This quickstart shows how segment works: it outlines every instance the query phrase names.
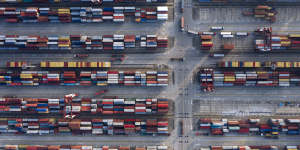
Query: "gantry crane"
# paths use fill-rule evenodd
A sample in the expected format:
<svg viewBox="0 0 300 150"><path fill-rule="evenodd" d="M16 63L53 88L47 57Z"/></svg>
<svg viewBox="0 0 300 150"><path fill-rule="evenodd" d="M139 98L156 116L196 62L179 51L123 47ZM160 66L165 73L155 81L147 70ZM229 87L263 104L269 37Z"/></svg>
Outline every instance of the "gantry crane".
<svg viewBox="0 0 300 150"><path fill-rule="evenodd" d="M74 97L78 96L78 94L74 93L66 95L64 97L65 106L64 111L64 118L68 119L72 119L76 117L76 115L73 115L72 110L72 101ZM68 114L67 106L70 106L71 110L70 108L69 112Z"/></svg>

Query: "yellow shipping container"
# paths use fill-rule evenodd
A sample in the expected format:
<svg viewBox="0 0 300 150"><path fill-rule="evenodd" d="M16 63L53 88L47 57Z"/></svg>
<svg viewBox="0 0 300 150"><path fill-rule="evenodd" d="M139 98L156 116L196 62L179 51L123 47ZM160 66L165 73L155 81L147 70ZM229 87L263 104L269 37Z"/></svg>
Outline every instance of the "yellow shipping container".
<svg viewBox="0 0 300 150"><path fill-rule="evenodd" d="M107 86L107 83L97 83L97 86Z"/></svg>
<svg viewBox="0 0 300 150"><path fill-rule="evenodd" d="M279 44L290 45L291 43L291 41L281 41L281 43Z"/></svg>
<svg viewBox="0 0 300 150"><path fill-rule="evenodd" d="M60 47L70 47L69 44L61 44L57 45Z"/></svg>
<svg viewBox="0 0 300 150"><path fill-rule="evenodd" d="M231 78L227 79L225 77L224 81L233 82L235 81L235 78Z"/></svg>
<svg viewBox="0 0 300 150"><path fill-rule="evenodd" d="M77 67L76 64L78 63L74 62L68 62L67 68L68 66L69 68L72 67Z"/></svg>
<svg viewBox="0 0 300 150"><path fill-rule="evenodd" d="M49 62L49 66L52 67L64 67L64 62Z"/></svg>
<svg viewBox="0 0 300 150"><path fill-rule="evenodd" d="M276 67L281 68L285 67L284 66L284 62L276 62Z"/></svg>
<svg viewBox="0 0 300 150"><path fill-rule="evenodd" d="M32 74L20 74L20 78L27 79L32 78Z"/></svg>
<svg viewBox="0 0 300 150"><path fill-rule="evenodd" d="M77 67L87 67L87 62L77 62Z"/></svg>
<svg viewBox="0 0 300 150"><path fill-rule="evenodd" d="M111 62L103 62L103 67L108 68L112 67L111 66Z"/></svg>
<svg viewBox="0 0 300 150"><path fill-rule="evenodd" d="M15 67L15 62L10 62L9 65L9 67Z"/></svg>
<svg viewBox="0 0 300 150"><path fill-rule="evenodd" d="M46 62L41 62L40 65L40 67L46 67Z"/></svg>
<svg viewBox="0 0 300 150"><path fill-rule="evenodd" d="M97 64L99 63L95 62L90 62L90 67L96 68L97 66L98 68Z"/></svg>
<svg viewBox="0 0 300 150"><path fill-rule="evenodd" d="M33 86L33 83L23 83L23 85L29 86Z"/></svg>
<svg viewBox="0 0 300 150"><path fill-rule="evenodd" d="M203 44L213 44L213 42L211 41L207 41L209 42L200 42Z"/></svg>
<svg viewBox="0 0 300 150"><path fill-rule="evenodd" d="M238 61L235 61L231 62L232 67L239 67L239 62Z"/></svg>
<svg viewBox="0 0 300 150"><path fill-rule="evenodd" d="M69 42L70 38L66 36L61 36L57 39L60 40L68 40Z"/></svg>
<svg viewBox="0 0 300 150"><path fill-rule="evenodd" d="M280 39L283 40L287 40L288 38L288 36L280 36Z"/></svg>
<svg viewBox="0 0 300 150"><path fill-rule="evenodd" d="M285 62L285 68L290 68L291 64L291 62Z"/></svg>
<svg viewBox="0 0 300 150"><path fill-rule="evenodd" d="M135 21L137 22L141 22L141 18L136 18Z"/></svg>
<svg viewBox="0 0 300 150"><path fill-rule="evenodd" d="M253 67L253 62L244 62L244 67Z"/></svg>
<svg viewBox="0 0 300 150"><path fill-rule="evenodd" d="M235 78L235 76L224 76L225 80L227 77L227 79L231 78Z"/></svg>
<svg viewBox="0 0 300 150"><path fill-rule="evenodd" d="M98 62L98 66L101 68L103 68L104 62Z"/></svg>
<svg viewBox="0 0 300 150"><path fill-rule="evenodd" d="M224 78L235 78L235 76L233 75L225 75Z"/></svg>
<svg viewBox="0 0 300 150"><path fill-rule="evenodd" d="M258 71L255 73L260 74L268 73L265 71Z"/></svg>
<svg viewBox="0 0 300 150"><path fill-rule="evenodd" d="M300 62L293 62L293 67L300 67Z"/></svg>
<svg viewBox="0 0 300 150"><path fill-rule="evenodd" d="M289 37L294 38L299 38L300 36L300 34L289 34Z"/></svg>
<svg viewBox="0 0 300 150"><path fill-rule="evenodd" d="M285 82L289 82L289 79L279 79L279 81Z"/></svg>
<svg viewBox="0 0 300 150"><path fill-rule="evenodd" d="M70 12L70 9L66 8L60 8L59 7L58 12Z"/></svg>
<svg viewBox="0 0 300 150"><path fill-rule="evenodd" d="M274 13L268 13L267 15L270 17L274 16Z"/></svg>
<svg viewBox="0 0 300 150"><path fill-rule="evenodd" d="M148 74L146 78L151 79L153 79L157 77L155 76L150 76Z"/></svg>

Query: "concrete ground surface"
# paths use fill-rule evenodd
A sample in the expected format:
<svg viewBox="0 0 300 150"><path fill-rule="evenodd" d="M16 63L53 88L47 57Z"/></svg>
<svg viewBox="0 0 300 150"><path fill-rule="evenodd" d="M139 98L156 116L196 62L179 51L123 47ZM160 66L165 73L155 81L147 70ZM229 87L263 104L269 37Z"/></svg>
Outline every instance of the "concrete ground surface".
<svg viewBox="0 0 300 150"><path fill-rule="evenodd" d="M199 32L208 31L211 26L224 26L226 31L242 31L253 32L257 27L266 26L272 26L274 31L281 32L300 32L300 26L298 26L300 19L299 11L300 6L286 7L278 7L278 22L271 24L265 21L255 19L251 17L242 17L241 12L250 8L248 7L237 6L232 8L228 6L224 7L204 6L193 5L194 0L184 0L184 13L179 13L181 0L174 0L172 19L166 22L160 23L153 23L137 24L132 22L128 22L123 24L111 24L107 23L99 24L22 24L9 24L0 22L0 34L9 34L28 35L32 34L53 35L86 34L92 35L103 34L123 34L127 33L136 34L157 34L171 37L175 37L174 46L166 51L158 53L134 54L127 54L125 60L121 64L166 64L174 73L174 83L170 82L169 86L164 88L146 87L93 87L51 86L29 87L0 87L0 96L4 96L11 95L21 97L62 97L66 94L73 93L79 93L79 97L91 97L98 91L105 89L109 89L108 95L115 95L125 97L164 97L174 100L175 104L175 109L173 117L175 121L175 128L169 137L133 136L99 136L101 137L87 136L0 136L0 144L75 144L98 145L104 144L109 145L152 145L163 144L168 145L175 150L188 150L197 149L202 146L217 145L290 145L299 144L300 136L282 136L279 140L275 139L266 139L262 137L238 136L223 137L205 136L196 136L193 127L194 120L198 119L199 115L215 113L219 115L234 115L238 117L248 116L250 112L262 112L275 113L279 109L277 104L281 101L298 101L300 87L277 88L249 87L232 87L216 88L215 92L211 93L202 93L198 82L194 80L194 76L200 66L210 66L221 60L258 61L295 61L299 60L299 53L283 53L259 54L254 52L253 47L253 37L250 36L245 39L235 39L231 41L239 44L237 52L228 53L225 58L219 59L210 58L207 52L202 52L194 46L193 39L198 38L193 35L180 31L179 26L180 17L184 15L185 21L185 30L191 30ZM6 61L29 61L35 63L42 61L78 61L78 59L74 59L72 54L30 54L17 53L13 54L0 54L0 66L4 68ZM93 54L87 59L81 61L106 61L110 59L111 54ZM179 128L178 123L181 119L184 123L183 127L184 135L179 137ZM225 42L220 39L216 39L215 43L215 47L219 47ZM184 62L169 60L174 57L184 57ZM256 101L261 103L252 103Z"/></svg>

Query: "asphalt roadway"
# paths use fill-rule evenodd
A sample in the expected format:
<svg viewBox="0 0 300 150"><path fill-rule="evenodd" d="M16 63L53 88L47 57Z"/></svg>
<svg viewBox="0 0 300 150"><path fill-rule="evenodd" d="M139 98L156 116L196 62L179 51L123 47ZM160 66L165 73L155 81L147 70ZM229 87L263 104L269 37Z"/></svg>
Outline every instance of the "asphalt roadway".
<svg viewBox="0 0 300 150"><path fill-rule="evenodd" d="M260 137L237 136L231 137L218 137L196 136L193 130L193 121L198 118L193 113L201 111L193 110L193 105L202 105L197 103L192 102L196 100L215 101L215 105L219 104L225 106L224 110L233 107L222 104L234 101L248 101L254 98L257 100L262 99L267 101L280 100L298 100L300 87L278 88L248 88L243 87L221 88L217 88L215 92L211 93L202 93L199 84L193 80L195 73L200 66L210 66L221 60L260 61L272 60L273 61L297 61L299 53L277 54L237 53L229 53L225 58L219 59L210 58L207 53L201 51L194 46L193 41L195 36L179 30L179 21L181 16L185 16L185 30L204 31L208 31L210 26L224 26L226 31L244 31L251 32L260 26L268 26L272 24L262 21L258 21L250 18L233 17L234 13L241 12L244 8L236 6L232 12L228 6L218 10L211 6L193 6L193 0L184 0L184 14L179 13L181 0L175 0L173 19L163 23L153 23L137 24L132 22L128 22L123 24L110 24L108 23L98 24L14 24L0 23L1 34L13 34L26 35L30 34L53 35L86 34L90 35L105 34L123 34L127 33L144 34L158 34L171 37L175 37L174 46L164 52L149 54L127 54L123 64L167 64L174 72L174 82L165 88L141 87L76 87L54 86L26 87L0 87L0 96L4 96L11 95L21 97L60 97L70 93L78 93L82 97L91 97L98 91L105 89L109 89L108 95L116 95L126 97L165 97L175 101L175 110L174 114L175 124L175 128L169 137L113 136L103 136L99 137L89 136L10 136L0 135L0 144L76 144L99 145L103 144L108 145L151 145L163 144L171 146L175 150L188 150L197 149L201 146L216 145L262 145L266 144L275 145L299 144L300 136L282 136L279 140ZM36 63L43 61L76 61L71 54L27 54L18 53L14 54L0 54L0 66L3 67L7 61L29 61ZM279 13L281 18L290 13L296 13L296 18L292 19L287 18L288 22L278 22L272 25L273 30L282 31L300 31L299 22L299 5L289 11L284 8L279 8ZM83 61L105 61L110 59L110 54L94 54ZM180 137L178 124L179 120L183 120L184 135ZM184 57L184 62L170 60L170 59L176 57ZM200 13L203 18L193 18L193 13ZM222 20L222 15L226 18ZM246 45L246 47L251 47L251 45ZM219 19L213 18L217 16ZM238 102L235 105L239 106Z"/></svg>

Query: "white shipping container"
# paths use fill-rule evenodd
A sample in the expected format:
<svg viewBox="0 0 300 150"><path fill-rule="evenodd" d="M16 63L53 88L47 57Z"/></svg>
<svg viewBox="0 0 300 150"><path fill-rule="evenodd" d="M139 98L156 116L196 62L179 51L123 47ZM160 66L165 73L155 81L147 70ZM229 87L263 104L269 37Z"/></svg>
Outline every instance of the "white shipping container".
<svg viewBox="0 0 300 150"><path fill-rule="evenodd" d="M124 112L135 112L135 110L133 109L124 109Z"/></svg>
<svg viewBox="0 0 300 150"><path fill-rule="evenodd" d="M39 132L39 130L27 130L26 133L29 134L38 134Z"/></svg>
<svg viewBox="0 0 300 150"><path fill-rule="evenodd" d="M259 128L249 128L249 131L254 132L258 132L259 130Z"/></svg>
<svg viewBox="0 0 300 150"><path fill-rule="evenodd" d="M235 36L233 35L222 35L223 38L233 38Z"/></svg>
<svg viewBox="0 0 300 150"><path fill-rule="evenodd" d="M222 32L219 34L224 35L232 35L232 32Z"/></svg>
<svg viewBox="0 0 300 150"><path fill-rule="evenodd" d="M248 33L246 32L237 32L236 35L239 36L248 36Z"/></svg>
<svg viewBox="0 0 300 150"><path fill-rule="evenodd" d="M92 127L80 127L80 130L92 130Z"/></svg>
<svg viewBox="0 0 300 150"><path fill-rule="evenodd" d="M211 27L211 30L223 30L225 28L222 26L215 26Z"/></svg>
<svg viewBox="0 0 300 150"><path fill-rule="evenodd" d="M203 35L214 35L216 33L212 32L202 32Z"/></svg>
<svg viewBox="0 0 300 150"><path fill-rule="evenodd" d="M159 12L163 11L166 12L168 11L168 7L166 6L158 6L157 9L158 13Z"/></svg>

